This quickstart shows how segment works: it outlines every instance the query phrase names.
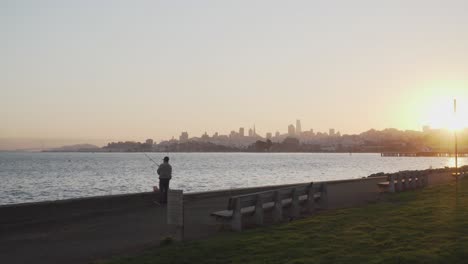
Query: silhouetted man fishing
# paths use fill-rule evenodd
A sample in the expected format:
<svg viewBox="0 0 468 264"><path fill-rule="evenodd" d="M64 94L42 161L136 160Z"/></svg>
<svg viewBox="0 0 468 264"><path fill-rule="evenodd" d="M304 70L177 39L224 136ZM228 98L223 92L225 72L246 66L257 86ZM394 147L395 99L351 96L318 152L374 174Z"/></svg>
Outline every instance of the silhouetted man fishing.
<svg viewBox="0 0 468 264"><path fill-rule="evenodd" d="M167 195L169 187L169 182L172 177L172 167L169 163L169 157L165 156L163 160L163 163L158 166L157 172L159 176L159 186L160 196L159 201L162 205L167 203Z"/></svg>

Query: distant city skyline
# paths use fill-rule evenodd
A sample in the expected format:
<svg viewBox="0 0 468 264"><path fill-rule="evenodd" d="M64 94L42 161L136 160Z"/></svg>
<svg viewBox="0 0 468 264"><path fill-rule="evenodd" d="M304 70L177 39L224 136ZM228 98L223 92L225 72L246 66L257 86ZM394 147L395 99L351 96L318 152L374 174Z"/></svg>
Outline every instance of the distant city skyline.
<svg viewBox="0 0 468 264"><path fill-rule="evenodd" d="M457 97L459 105L459 122L468 126L468 54L465 49L468 44L468 2L462 1L342 1L300 1L286 4L280 1L181 1L137 1L117 3L113 1L46 1L39 4L34 0L16 1L0 1L0 58L0 140L22 140L35 139L47 142L57 141L104 142L119 140L144 140L151 137L157 141L179 136L184 130L191 135L214 134L229 134L231 130L245 127L245 135L255 123L257 133L265 137L267 132L285 134L289 123L297 127L295 119L301 119L301 130L327 131L331 128L339 129L343 134L356 134L372 128L380 130L386 128L420 130L422 126L447 127L452 115L452 100Z"/></svg>
<svg viewBox="0 0 468 264"><path fill-rule="evenodd" d="M248 133L246 136L244 132L246 128L240 126L237 133L236 130L231 130L230 133L224 134L220 133L217 131L213 133L213 136L218 136L241 137L252 137L271 138L274 134L276 138L277 137L282 134L280 129L276 129L273 135L273 131L264 132L264 135L257 133L256 125L252 125L254 126L248 128ZM283 135L292 136L299 136L303 134L302 127L300 119L296 119L296 123L295 127L293 124L288 125L286 133L283 133ZM179 141L187 141L190 137L188 131L182 131L179 137ZM305 131L305 134L310 133L314 134L314 129L312 128L309 130ZM327 131L334 131L329 135L335 135L335 130L336 129L332 128ZM205 136L209 136L206 130L201 137ZM192 135L192 137L199 137L196 135ZM326 131L322 133L327 133Z"/></svg>
<svg viewBox="0 0 468 264"><path fill-rule="evenodd" d="M222 139L223 137L230 139L234 137L236 139L243 138L247 139L247 145L257 140L262 140L271 139L276 142L282 141L287 137L295 137L305 139L317 136L330 136L357 135L375 128L370 128L366 130L355 133L341 133L341 131L334 128L330 128L326 130L321 131L311 128L302 129L302 123L300 119L296 119L296 126L290 123L285 130L268 131L261 134L256 131L256 125L249 129L251 134L245 134L246 127L239 127L237 132L234 128L228 133L220 133L216 131L212 133L204 132L200 134L192 134L189 130L182 131L177 135L172 135L166 138L156 139L152 136L146 137L112 138L91 139L81 138L0 138L0 151L11 150L40 150L60 147L68 145L81 144L93 144L99 146L103 146L111 142L127 142L125 141L159 143L167 141L175 140L179 142L187 142L194 139L210 139L210 141L214 138ZM441 128L425 125L418 129L412 131L428 132L434 129L439 129ZM298 124L301 128L298 134L296 128ZM468 127L461 127L461 129L468 129Z"/></svg>
<svg viewBox="0 0 468 264"><path fill-rule="evenodd" d="M326 131L317 131L312 128L302 131L302 124L300 119L296 119L295 124L290 124L284 129L279 128L272 131L258 132L255 124L250 127L239 127L237 131L233 129L228 133L219 132L215 129L211 129L212 133L205 131L201 134L193 134L188 130L184 130L179 133L179 135L172 135L166 138L161 138L155 139L151 136L139 139L133 137L122 139L100 139L92 138L88 139L84 138L68 138L4 138L0 138L0 150L8 150L29 148L36 149L42 149L61 146L69 144L88 143L99 145L104 145L111 141L136 141L155 140L155 142L167 141L168 140L175 139L181 142L185 142L193 138L206 138L222 136L231 137L242 137L246 138L250 137L262 139L273 138L282 138L289 136L300 136L304 131L304 135L313 135L316 133L320 133L327 134L335 128L331 128ZM248 134L244 134L247 129ZM292 126L292 133L290 129Z"/></svg>

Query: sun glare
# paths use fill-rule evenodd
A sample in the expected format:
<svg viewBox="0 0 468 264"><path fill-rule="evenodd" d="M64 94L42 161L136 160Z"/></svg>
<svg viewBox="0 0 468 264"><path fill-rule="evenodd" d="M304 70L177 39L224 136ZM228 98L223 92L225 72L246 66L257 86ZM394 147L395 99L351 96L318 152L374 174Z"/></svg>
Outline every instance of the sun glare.
<svg viewBox="0 0 468 264"><path fill-rule="evenodd" d="M452 131L457 131L462 129L463 127L457 117L458 116L453 116L449 118L448 117L446 128Z"/></svg>
<svg viewBox="0 0 468 264"><path fill-rule="evenodd" d="M468 101L462 100L457 99L457 112L454 114L453 98L447 98L436 98L432 100L424 107L425 111L424 112L425 118L423 118L423 123L430 126L431 128L440 129L447 129L453 131L460 130L464 128L468 127L468 119L463 117L468 117L467 108L468 107L464 107L464 103L467 103Z"/></svg>

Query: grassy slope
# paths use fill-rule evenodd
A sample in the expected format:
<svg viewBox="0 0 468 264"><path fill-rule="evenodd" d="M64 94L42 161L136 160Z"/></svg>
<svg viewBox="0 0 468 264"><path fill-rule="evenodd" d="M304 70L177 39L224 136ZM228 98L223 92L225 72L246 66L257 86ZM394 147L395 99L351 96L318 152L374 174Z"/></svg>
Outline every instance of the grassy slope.
<svg viewBox="0 0 468 264"><path fill-rule="evenodd" d="M344 209L322 213L314 217L280 225L246 231L239 233L228 233L208 240L175 244L155 249L138 256L113 260L109 263L244 263L396 263L468 263L468 179L462 182L455 196L455 185L436 186L422 190L385 196L385 201L358 208Z"/></svg>

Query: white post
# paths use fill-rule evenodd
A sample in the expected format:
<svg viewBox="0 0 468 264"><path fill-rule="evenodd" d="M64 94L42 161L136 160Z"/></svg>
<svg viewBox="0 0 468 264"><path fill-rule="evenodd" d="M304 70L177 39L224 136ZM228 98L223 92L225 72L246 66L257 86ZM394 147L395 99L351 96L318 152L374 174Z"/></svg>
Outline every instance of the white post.
<svg viewBox="0 0 468 264"><path fill-rule="evenodd" d="M279 191L275 191L274 197L274 203L273 218L274 222L278 222L282 221L282 200L281 200Z"/></svg>
<svg viewBox="0 0 468 264"><path fill-rule="evenodd" d="M397 173L396 177L397 183L396 187L396 191L399 192L403 191L402 181L402 177L401 173Z"/></svg>
<svg viewBox="0 0 468 264"><path fill-rule="evenodd" d="M409 177L410 179L409 173L405 172L403 175L404 181L404 189L405 191L409 189Z"/></svg>
<svg viewBox="0 0 468 264"><path fill-rule="evenodd" d="M256 223L258 225L263 225L264 218L263 209L263 200L261 195L259 193L256 197L255 212L254 214Z"/></svg>
<svg viewBox="0 0 468 264"><path fill-rule="evenodd" d="M321 186L320 207L322 209L327 209L328 207L328 194L327 185L326 183L322 183Z"/></svg>
<svg viewBox="0 0 468 264"><path fill-rule="evenodd" d="M307 209L308 213L313 213L315 209L314 191L314 186L312 182L308 187L308 191L307 196L308 194L307 201Z"/></svg>
<svg viewBox="0 0 468 264"><path fill-rule="evenodd" d="M394 174L390 174L388 177L389 185L388 191L392 193L396 192L395 191L395 176Z"/></svg>
<svg viewBox="0 0 468 264"><path fill-rule="evenodd" d="M408 189L415 189L413 188L414 180L417 177L413 176L415 175L415 172L410 172L408 176Z"/></svg>

